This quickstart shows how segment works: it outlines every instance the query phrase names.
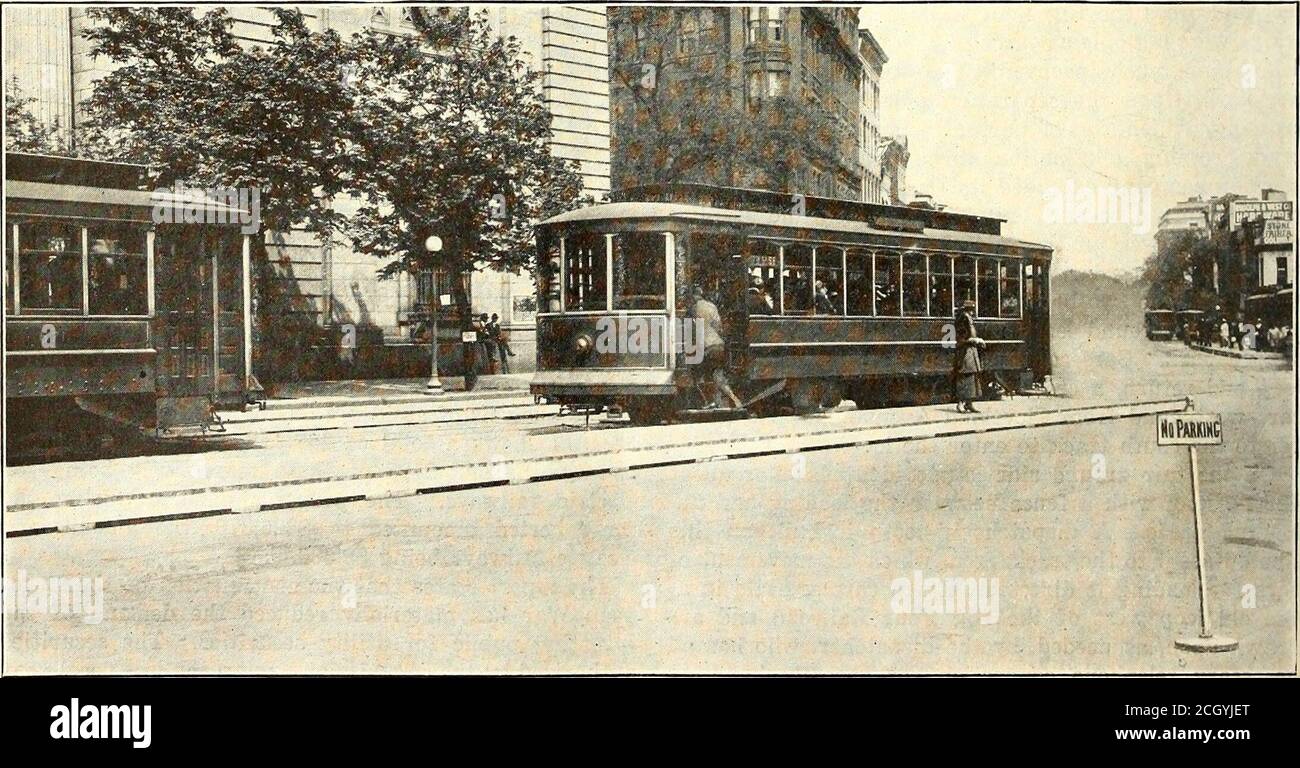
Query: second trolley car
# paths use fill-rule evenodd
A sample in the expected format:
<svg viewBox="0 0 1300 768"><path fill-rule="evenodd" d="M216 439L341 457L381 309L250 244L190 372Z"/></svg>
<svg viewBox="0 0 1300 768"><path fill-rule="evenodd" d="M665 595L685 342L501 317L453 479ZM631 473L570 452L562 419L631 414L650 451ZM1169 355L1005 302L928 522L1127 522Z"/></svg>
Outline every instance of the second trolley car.
<svg viewBox="0 0 1300 768"><path fill-rule="evenodd" d="M617 192L611 202L555 216L538 226L538 368L530 387L535 396L578 409L624 408L635 422L657 423L682 412L705 407L707 385L692 370L691 326L686 317L696 286L716 304L723 321L727 377L747 410L757 415L834 406L847 397L861 407L943 401L949 397L955 343L955 310L973 300L978 333L988 344L982 354L985 383L994 390L1032 390L1051 374L1049 282L1052 248L1003 236L1000 219L941 211L697 185L658 185Z"/></svg>
<svg viewBox="0 0 1300 768"><path fill-rule="evenodd" d="M176 197L144 190L145 168L135 165L7 152L5 200L5 325L6 439L11 454L87 451L102 441L155 430L160 433L186 426L208 427L220 406L242 407L250 393L260 389L251 371L250 235L240 232L239 210L215 199ZM194 207L221 214L230 223L157 223L153 212L162 204Z"/></svg>

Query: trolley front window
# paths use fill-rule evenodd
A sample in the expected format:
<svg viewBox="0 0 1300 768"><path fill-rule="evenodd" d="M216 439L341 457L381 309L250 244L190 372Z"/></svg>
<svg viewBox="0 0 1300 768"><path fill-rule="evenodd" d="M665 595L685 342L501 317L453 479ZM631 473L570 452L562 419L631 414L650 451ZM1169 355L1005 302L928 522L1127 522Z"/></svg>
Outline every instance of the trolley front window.
<svg viewBox="0 0 1300 768"><path fill-rule="evenodd" d="M82 273L83 269L81 228L65 222L42 222L20 225L18 239L19 256L18 261L19 312L38 313L80 314L83 309Z"/></svg>
<svg viewBox="0 0 1300 768"><path fill-rule="evenodd" d="M613 294L615 310L665 310L667 306L667 283L665 269L665 237L661 232L617 234L613 238Z"/></svg>

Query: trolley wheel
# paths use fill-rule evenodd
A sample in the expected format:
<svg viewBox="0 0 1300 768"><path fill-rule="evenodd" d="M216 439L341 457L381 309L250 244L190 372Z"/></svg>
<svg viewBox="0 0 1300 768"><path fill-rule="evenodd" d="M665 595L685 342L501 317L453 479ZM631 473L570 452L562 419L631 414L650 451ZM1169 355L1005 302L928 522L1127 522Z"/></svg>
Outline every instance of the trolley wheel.
<svg viewBox="0 0 1300 768"><path fill-rule="evenodd" d="M842 402L843 398L844 389L838 381L834 380L823 380L820 406L825 409L834 409Z"/></svg>
<svg viewBox="0 0 1300 768"><path fill-rule="evenodd" d="M671 415L671 401L667 398L645 397L638 397L629 401L623 406L633 424L644 426L657 425L668 421Z"/></svg>

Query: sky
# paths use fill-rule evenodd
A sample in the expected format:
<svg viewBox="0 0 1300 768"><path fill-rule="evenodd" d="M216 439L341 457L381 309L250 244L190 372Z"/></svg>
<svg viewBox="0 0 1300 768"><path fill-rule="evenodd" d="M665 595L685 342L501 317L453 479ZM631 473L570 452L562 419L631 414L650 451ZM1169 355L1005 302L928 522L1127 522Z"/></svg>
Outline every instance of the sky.
<svg viewBox="0 0 1300 768"><path fill-rule="evenodd" d="M1254 196L1267 186L1296 199L1296 10L1294 6L939 5L864 5L859 17L888 55L881 81L881 129L886 135L903 133L909 139L908 187L958 211L1007 218L1003 233L1056 247L1056 270L1073 269L1121 275L1137 269L1154 248L1153 234L1161 213L1178 200L1233 192ZM1129 201L1122 211L1109 208L1111 197Z"/></svg>

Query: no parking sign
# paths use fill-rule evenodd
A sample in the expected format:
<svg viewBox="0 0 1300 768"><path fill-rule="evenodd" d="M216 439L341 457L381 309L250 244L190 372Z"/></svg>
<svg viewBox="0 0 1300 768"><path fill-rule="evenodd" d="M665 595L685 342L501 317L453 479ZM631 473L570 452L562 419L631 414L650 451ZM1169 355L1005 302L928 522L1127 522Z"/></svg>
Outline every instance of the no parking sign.
<svg viewBox="0 0 1300 768"><path fill-rule="evenodd" d="M1223 437L1222 421L1219 414L1194 413L1190 397L1187 402L1187 410L1181 413L1157 415L1157 446L1188 446L1197 557L1198 581L1201 615L1201 630L1198 637L1176 639L1175 644L1179 649L1196 652L1219 652L1236 650L1239 644L1235 639L1213 635L1209 613L1198 470L1197 445L1222 445Z"/></svg>

